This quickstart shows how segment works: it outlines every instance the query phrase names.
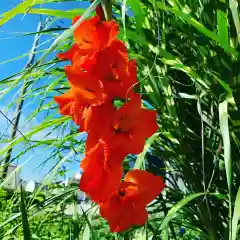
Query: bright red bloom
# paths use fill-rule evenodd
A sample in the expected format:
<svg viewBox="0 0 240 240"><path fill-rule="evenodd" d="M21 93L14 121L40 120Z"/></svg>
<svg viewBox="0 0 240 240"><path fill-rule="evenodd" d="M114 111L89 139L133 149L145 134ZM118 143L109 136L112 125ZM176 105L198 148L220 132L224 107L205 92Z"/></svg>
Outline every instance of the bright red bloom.
<svg viewBox="0 0 240 240"><path fill-rule="evenodd" d="M85 128L88 133L88 135L86 143L86 151L90 150L93 147L98 143L99 139L105 139L106 141L108 135L109 129L111 127L113 116L116 110L112 103L111 102L107 102L103 104L96 106L92 106L89 110L86 117L85 124Z"/></svg>
<svg viewBox="0 0 240 240"><path fill-rule="evenodd" d="M112 137L111 142L114 142L116 146L122 146L122 147L126 153L137 154L143 151L144 144L146 139L152 135L158 130L158 126L156 122L157 115L156 111L142 108L141 105L141 97L139 94L135 94L128 103L127 102L120 108L115 112L112 125Z"/></svg>
<svg viewBox="0 0 240 240"><path fill-rule="evenodd" d="M102 141L100 141L90 150L86 153L86 157L82 160L81 165L82 170L84 170L83 174L80 181L80 190L84 191L93 201L97 202L101 202L106 200L117 188L120 183L123 173L123 169L121 163L123 159L121 155L116 154L112 154L109 150L107 144Z"/></svg>
<svg viewBox="0 0 240 240"><path fill-rule="evenodd" d="M119 186L116 192L106 201L100 204L100 212L101 216L107 220L110 226L111 232L121 232L135 225L141 226L146 222L147 216L146 205L156 198L164 188L164 183L162 178L154 175L146 171L136 169L128 172L125 177L124 181Z"/></svg>
<svg viewBox="0 0 240 240"><path fill-rule="evenodd" d="M82 125L83 123L84 116L87 109L87 105L85 104L80 104L76 99L71 89L69 91L59 96L55 96L54 99L58 104L60 109L60 114L68 116L71 116L76 125Z"/></svg>
<svg viewBox="0 0 240 240"><path fill-rule="evenodd" d="M84 103L80 103L76 98L71 89L69 91L59 96L55 96L54 99L59 106L60 110L60 114L68 116L71 116L73 120L76 125L80 126L79 132L80 131L81 132L86 131L87 127L86 124L88 123L88 119L89 113L91 110L91 106L88 105L90 104Z"/></svg>
<svg viewBox="0 0 240 240"><path fill-rule="evenodd" d="M79 54L81 57L83 53L81 54L80 50L77 44L74 43L70 49L65 52L57 54L57 57L62 60L71 60L69 61L73 62L75 54Z"/></svg>
<svg viewBox="0 0 240 240"><path fill-rule="evenodd" d="M89 56L90 58L91 56L86 55L85 51L82 51L75 42L70 49L65 52L57 54L57 57L62 60L67 60L71 61L71 64L75 67L80 69L83 68L82 66Z"/></svg>
<svg viewBox="0 0 240 240"><path fill-rule="evenodd" d="M76 43L81 50L85 50L87 54L97 51L106 47L116 38L119 31L119 29L118 25L114 20L108 21L101 21L100 17L98 15L87 20L83 20L79 26L74 30L74 38ZM80 18L81 17L75 17L73 20L73 24L77 22Z"/></svg>
<svg viewBox="0 0 240 240"><path fill-rule="evenodd" d="M102 82L86 72L81 71L77 71L68 66L69 67L65 67L65 71L68 79L70 83L71 89L66 93L60 96L56 96L54 99L59 105L60 109L60 113L64 115L71 116L76 124L80 126L80 131L86 131L88 127L84 124L88 124L88 120L91 115L91 106L101 105L106 99L106 95L103 88Z"/></svg>
<svg viewBox="0 0 240 240"><path fill-rule="evenodd" d="M128 61L128 57L127 50L124 43L119 40L114 40L108 47L102 50L97 52L94 57L86 59L82 65L83 68L88 70L94 75L100 78L103 83L104 87L112 100L115 97L126 98L127 91L132 92L133 88L137 81L136 62L134 61ZM128 98L130 95L128 93Z"/></svg>
<svg viewBox="0 0 240 240"><path fill-rule="evenodd" d="M94 17L87 20L83 20L80 24L74 31L74 38L75 42L71 48L67 52L58 54L58 58L65 60L70 60L74 67L79 67L84 62L86 58L91 57L98 51L107 47L116 37L119 31L119 28L117 24L114 20L110 21L102 21L98 15ZM74 25L81 17L75 17L73 20Z"/></svg>
<svg viewBox="0 0 240 240"><path fill-rule="evenodd" d="M94 117L88 119L88 126L96 126L100 123L100 128L95 127L95 129L91 132L89 132L89 140L87 140L87 146L92 147L94 142L101 138L108 143L111 148L115 149L119 149L126 154L138 154L143 151L145 140L153 134L158 130L158 126L156 122L156 118L157 116L156 111L147 109L141 107L141 98L139 94L135 94L130 101L126 102L123 106L118 109L106 105L97 107L92 109Z"/></svg>
<svg viewBox="0 0 240 240"><path fill-rule="evenodd" d="M94 105L99 105L103 103L106 99L107 96L104 92L104 88L102 82L88 72L86 72L80 71L69 66L68 66L66 67L65 68L65 72L71 87L72 91L72 92L78 100L80 102L89 104Z"/></svg>
<svg viewBox="0 0 240 240"><path fill-rule="evenodd" d="M112 82L117 82L121 76L125 76L127 71L128 63L128 57L127 50L124 43L122 41L118 40L114 40L108 47L96 53L95 60L95 62L89 62L89 64L94 66L89 66L94 70L92 70L94 74L99 76L102 79L107 82L107 81Z"/></svg>

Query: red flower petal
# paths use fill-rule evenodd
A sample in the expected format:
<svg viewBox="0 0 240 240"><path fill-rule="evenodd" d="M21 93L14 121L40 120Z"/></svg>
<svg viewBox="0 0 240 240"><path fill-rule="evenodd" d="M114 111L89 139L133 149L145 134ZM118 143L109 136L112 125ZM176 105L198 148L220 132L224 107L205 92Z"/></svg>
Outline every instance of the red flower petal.
<svg viewBox="0 0 240 240"><path fill-rule="evenodd" d="M126 230L131 227L135 225L142 225L146 222L147 218L147 213L145 209L146 205L152 201L162 190L164 186L163 181L161 177L155 176L148 172L141 170L135 170L128 172L125 178L125 182L120 184L117 191L108 199L104 202L100 204L100 212L101 216L107 220L110 226L111 232L120 232Z"/></svg>
<svg viewBox="0 0 240 240"><path fill-rule="evenodd" d="M80 190L86 192L91 199L96 202L100 202L104 201L111 196L111 195L117 188L120 183L122 177L123 171L121 164L122 159L119 159L119 156L115 155L114 156L110 154L108 147L104 142L99 142L101 143L96 144L94 148L87 152L85 159L82 160L81 167L84 171L80 181Z"/></svg>

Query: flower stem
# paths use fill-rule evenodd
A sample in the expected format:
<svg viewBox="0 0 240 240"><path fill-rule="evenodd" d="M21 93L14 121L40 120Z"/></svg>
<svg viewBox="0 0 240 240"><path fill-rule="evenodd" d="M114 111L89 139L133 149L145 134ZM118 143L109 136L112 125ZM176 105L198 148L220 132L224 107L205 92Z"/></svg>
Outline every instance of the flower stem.
<svg viewBox="0 0 240 240"><path fill-rule="evenodd" d="M112 18L112 7L111 0L102 0L101 3L102 8L105 16L105 20L108 21L110 21Z"/></svg>

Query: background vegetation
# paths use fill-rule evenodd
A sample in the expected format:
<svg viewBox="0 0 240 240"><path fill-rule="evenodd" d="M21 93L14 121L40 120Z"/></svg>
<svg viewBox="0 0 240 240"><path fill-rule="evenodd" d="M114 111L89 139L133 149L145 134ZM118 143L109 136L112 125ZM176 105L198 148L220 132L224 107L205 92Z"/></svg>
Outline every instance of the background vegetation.
<svg viewBox="0 0 240 240"><path fill-rule="evenodd" d="M240 121L239 106L240 80L239 69L240 31L239 10L237 0L127 0L113 2L114 17L121 26L120 38L126 42L131 58L137 58L140 88L147 106L158 111L159 132L147 141L144 152L138 156L131 156L125 160L125 171L131 166L147 169L155 174L164 175L167 185L165 192L149 205L150 216L146 225L141 228L134 228L122 234L113 234L109 232L106 222L99 218L94 207L80 215L75 210L72 216L64 215L64 209L67 204L77 205L77 186L72 183L53 192L53 185L49 185L63 171L61 167L65 162L81 158L84 150L84 136L79 136L77 129L67 118L58 115L58 109L52 98L68 89L63 70L63 65L56 58L56 53L68 49L72 42L72 28L51 27L57 19L70 19L78 14L85 18L94 14L94 7L100 0L95 0L88 9L57 10L57 3L65 0L25 0L16 7L0 16L0 27L19 14L35 14L42 15L42 25L34 35L48 39L51 45L39 50L36 41L36 57L21 71L0 81L1 100L15 91L19 93L9 107L36 97L39 101L34 111L27 115L26 123L30 123L41 114L45 114L39 125L29 124L28 132L18 133L12 139L2 134L0 155L3 163L15 161L28 152L34 157L35 149L40 146L49 149L53 152L41 162L28 161L24 164L40 165L53 159L56 164L33 193L27 194L21 188L12 193L1 189L0 220L0 239L182 239L207 239L212 240L227 239L231 240L240 239L238 222L240 215L240 137L239 133ZM56 3L56 9L47 8L47 3ZM9 151L12 147L14 153L9 160ZM1 188L7 179L2 179ZM27 55L31 60L31 51ZM44 186L49 186L47 191Z"/></svg>

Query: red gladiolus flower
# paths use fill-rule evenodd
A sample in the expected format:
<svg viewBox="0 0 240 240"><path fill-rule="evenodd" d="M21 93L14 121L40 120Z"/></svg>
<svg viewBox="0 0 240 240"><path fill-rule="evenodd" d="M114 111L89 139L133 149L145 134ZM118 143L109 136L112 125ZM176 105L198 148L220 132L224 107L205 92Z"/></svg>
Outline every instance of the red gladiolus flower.
<svg viewBox="0 0 240 240"><path fill-rule="evenodd" d="M88 55L91 52L97 51L106 47L116 38L119 31L119 28L117 24L114 20L108 21L103 21L102 22L98 15L87 20L83 20L79 26L75 29L74 34L74 38L76 43L81 50L85 50ZM73 24L77 22L78 21L80 17L75 17L73 20Z"/></svg>
<svg viewBox="0 0 240 240"><path fill-rule="evenodd" d="M86 59L82 65L83 68L88 70L94 75L98 77L102 80L104 87L110 98L118 97L122 98L126 98L126 92L131 89L133 90L133 86L137 83L136 62L134 61L128 61L128 57L127 50L123 42L118 40L114 40L108 47L96 53L94 57Z"/></svg>
<svg viewBox="0 0 240 240"><path fill-rule="evenodd" d="M79 131L81 132L86 131L87 127L89 113L91 109L91 105L90 107L89 104L85 103L81 103L77 100L75 96L72 92L72 90L69 90L69 91L59 96L55 96L54 99L58 104L60 109L60 114L68 116L71 116L73 120L76 125L80 126Z"/></svg>
<svg viewBox="0 0 240 240"><path fill-rule="evenodd" d="M101 105L106 99L106 95L103 91L103 87L102 83L93 76L85 72L80 71L76 71L70 67L65 67L65 71L67 76L70 83L71 89L66 93L60 96L57 96L53 99L59 104L60 108L60 113L64 115L71 116L76 124L80 126L80 131L86 131L88 122L91 115L91 106Z"/></svg>
<svg viewBox="0 0 240 240"><path fill-rule="evenodd" d="M71 116L74 122L78 125L82 124L87 106L86 104L82 104L82 105L77 101L73 93L72 94L72 90L69 90L69 91L59 96L55 96L54 99L58 104L60 109L60 114L68 116Z"/></svg>
<svg viewBox="0 0 240 240"><path fill-rule="evenodd" d="M103 103L106 99L107 96L104 92L104 88L102 82L95 77L90 74L90 73L77 70L69 66L65 67L65 72L71 87L72 91L72 92L78 100L79 102L86 103L93 105L99 105Z"/></svg>
<svg viewBox="0 0 240 240"><path fill-rule="evenodd" d="M124 181L119 186L116 192L106 201L100 204L100 212L101 216L107 220L110 226L111 232L121 232L135 225L141 226L146 222L147 216L146 205L156 198L164 188L164 183L162 178L154 175L146 171L136 169L128 172L125 177Z"/></svg>
<svg viewBox="0 0 240 240"><path fill-rule="evenodd" d="M119 77L126 75L128 64L128 57L127 50L124 43L122 41L118 40L114 40L108 47L96 53L95 59L95 63L89 62L92 66L94 74L99 76L102 79L106 81L113 82L119 81Z"/></svg>
<svg viewBox="0 0 240 240"><path fill-rule="evenodd" d="M78 68L78 70L84 69L83 66L86 60L94 56L90 55L89 56L85 54L85 51L82 51L78 46L76 43L74 43L71 48L67 51L66 52L57 54L57 57L62 60L67 60L71 61L72 67L74 67Z"/></svg>
<svg viewBox="0 0 240 240"><path fill-rule="evenodd" d="M95 117L89 118L88 126L91 130L92 126L102 126L100 127L95 127L94 130L89 132L89 139L87 139L87 146L90 148L100 138L107 142L110 147L114 149L119 149L126 154L138 154L143 151L145 140L153 134L158 130L158 126L156 122L156 118L157 116L156 111L152 110L145 109L141 107L141 98L139 94L135 94L130 101L126 102L123 106L118 109L104 105L92 109L93 113L91 115Z"/></svg>
<svg viewBox="0 0 240 240"><path fill-rule="evenodd" d="M120 183L122 177L123 171L121 164L123 159L121 154L112 154L109 150L107 144L101 141L95 145L91 150L86 153L86 157L82 160L81 165L82 170L84 170L80 182L80 190L84 191L93 201L97 202L101 202L106 200L117 188Z"/></svg>
<svg viewBox="0 0 240 240"><path fill-rule="evenodd" d="M90 150L93 147L98 143L99 139L103 139L105 141L110 143L108 148L112 148L109 139L110 133L112 129L112 122L114 114L116 110L116 109L111 102L105 102L107 103L97 106L91 107L91 111L89 111L87 120L85 121L86 131L88 132L88 136L86 142L86 151ZM125 153L124 158L126 155Z"/></svg>
<svg viewBox="0 0 240 240"><path fill-rule="evenodd" d="M116 111L113 118L112 129L112 137L111 141L117 146L121 147L126 153L137 154L143 151L144 144L146 139L152 135L158 130L158 126L156 122L157 115L156 112L157 111L141 108L141 97L139 94L135 94L130 101L126 103L120 108Z"/></svg>
<svg viewBox="0 0 240 240"><path fill-rule="evenodd" d="M71 60L69 61L73 62L74 57L77 53L78 54L81 56L85 53L82 52L82 54L77 44L75 42L70 49L65 52L57 54L57 57L62 60Z"/></svg>
<svg viewBox="0 0 240 240"><path fill-rule="evenodd" d="M82 68L82 64L89 58L94 58L95 53L100 50L106 48L116 37L119 31L119 28L117 24L114 20L110 21L102 21L98 15L94 17L87 20L83 20L77 28L75 29L74 34L75 43L73 45L67 52L58 54L58 58L65 60L70 60L73 66L77 68ZM75 17L73 20L73 24L78 21L80 17Z"/></svg>
<svg viewBox="0 0 240 240"><path fill-rule="evenodd" d="M115 106L113 105L111 101L107 101L103 104L91 107L91 111L89 111L87 126L88 126L88 131L92 131L100 133L106 132L107 128L107 126L111 127L113 116L116 110Z"/></svg>
<svg viewBox="0 0 240 240"><path fill-rule="evenodd" d="M126 78L123 83L123 88L124 88L123 92L126 92L124 99L128 99L132 97L134 94L134 88L138 82L137 79L137 71L136 60L132 60L128 62L128 74Z"/></svg>

